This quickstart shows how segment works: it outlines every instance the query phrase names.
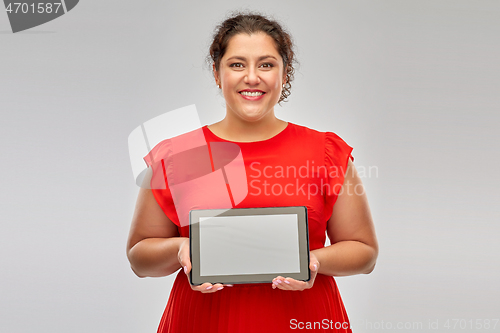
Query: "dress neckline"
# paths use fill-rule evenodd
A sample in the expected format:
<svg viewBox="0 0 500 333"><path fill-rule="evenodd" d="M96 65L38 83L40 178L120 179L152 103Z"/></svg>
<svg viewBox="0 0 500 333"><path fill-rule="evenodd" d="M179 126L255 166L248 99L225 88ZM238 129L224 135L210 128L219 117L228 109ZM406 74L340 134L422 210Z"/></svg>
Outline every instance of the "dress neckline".
<svg viewBox="0 0 500 333"><path fill-rule="evenodd" d="M270 138L264 140L254 141L244 142L227 140L220 137L213 133L208 127L208 125L203 126L203 127L209 135L221 141L234 143L239 144L244 144L263 143L267 143L276 139L282 136L290 129L293 124L289 122L288 122L286 127L281 131L275 135Z"/></svg>

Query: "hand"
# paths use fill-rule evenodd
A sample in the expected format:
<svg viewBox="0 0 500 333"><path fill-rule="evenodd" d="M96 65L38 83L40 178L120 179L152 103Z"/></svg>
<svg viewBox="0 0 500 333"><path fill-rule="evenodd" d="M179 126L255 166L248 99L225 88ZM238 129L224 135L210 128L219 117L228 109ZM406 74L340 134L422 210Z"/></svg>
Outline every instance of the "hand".
<svg viewBox="0 0 500 333"><path fill-rule="evenodd" d="M312 288L316 276L320 266L319 262L314 254L310 251L310 263L309 267L311 272L311 276L309 281L305 282L306 281L301 281L288 277L286 278L279 276L272 280L272 288L275 289L277 288L283 290L290 290L301 291Z"/></svg>
<svg viewBox="0 0 500 333"><path fill-rule="evenodd" d="M179 246L178 257L179 263L187 276L191 270L191 265L189 253L189 239L185 239ZM197 291L204 293L213 293L223 289L225 286L232 287L232 285L228 284L224 285L219 283L213 284L207 282L200 285L191 285L191 289Z"/></svg>

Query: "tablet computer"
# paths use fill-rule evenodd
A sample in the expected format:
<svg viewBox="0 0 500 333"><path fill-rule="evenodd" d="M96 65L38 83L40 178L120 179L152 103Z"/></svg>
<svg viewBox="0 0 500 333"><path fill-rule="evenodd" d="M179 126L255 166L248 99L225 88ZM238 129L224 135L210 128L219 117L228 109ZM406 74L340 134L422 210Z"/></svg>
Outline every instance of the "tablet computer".
<svg viewBox="0 0 500 333"><path fill-rule="evenodd" d="M190 211L190 255L192 266L189 278L192 285L199 285L206 282L213 283L233 284L250 283L264 283L271 282L276 276L290 277L297 280L308 281L310 277L309 264L309 243L306 207L267 207L259 208L220 209L196 210Z"/></svg>

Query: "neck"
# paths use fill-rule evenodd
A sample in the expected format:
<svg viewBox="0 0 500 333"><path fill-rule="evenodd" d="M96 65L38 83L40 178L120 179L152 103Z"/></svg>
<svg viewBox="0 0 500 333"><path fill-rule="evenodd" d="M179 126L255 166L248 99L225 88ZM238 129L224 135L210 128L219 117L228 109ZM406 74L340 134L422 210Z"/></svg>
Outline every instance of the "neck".
<svg viewBox="0 0 500 333"><path fill-rule="evenodd" d="M269 114L265 117L256 121L250 122L237 117L232 116L229 112L222 121L208 126L211 131L216 135L226 140L240 142L250 142L266 140L276 135L286 128L288 123L275 117L274 112Z"/></svg>

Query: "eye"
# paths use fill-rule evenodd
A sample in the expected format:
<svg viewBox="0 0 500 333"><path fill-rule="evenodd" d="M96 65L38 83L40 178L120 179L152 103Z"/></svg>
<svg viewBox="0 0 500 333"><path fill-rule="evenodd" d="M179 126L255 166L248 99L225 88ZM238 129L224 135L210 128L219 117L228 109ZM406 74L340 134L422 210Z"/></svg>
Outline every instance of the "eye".
<svg viewBox="0 0 500 333"><path fill-rule="evenodd" d="M261 65L261 67L266 68L271 68L275 66L271 63L265 63Z"/></svg>
<svg viewBox="0 0 500 333"><path fill-rule="evenodd" d="M229 65L229 67L238 68L242 68L243 66L243 64L241 63L233 63Z"/></svg>

